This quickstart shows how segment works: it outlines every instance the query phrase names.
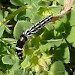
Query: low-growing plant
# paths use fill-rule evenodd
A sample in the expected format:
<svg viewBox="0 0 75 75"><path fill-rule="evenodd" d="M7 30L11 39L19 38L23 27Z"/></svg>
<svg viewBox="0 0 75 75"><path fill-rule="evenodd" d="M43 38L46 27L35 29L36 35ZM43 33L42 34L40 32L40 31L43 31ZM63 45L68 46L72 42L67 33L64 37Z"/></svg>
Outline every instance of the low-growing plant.
<svg viewBox="0 0 75 75"><path fill-rule="evenodd" d="M75 12L74 7L75 9L75 4L73 4L71 9L68 13L58 20L54 22L52 22L46 23L44 27L35 34L30 37L26 42L23 48L23 52L24 60L22 61L21 62L16 54L16 50L15 49L17 40L19 39L21 34L26 30L39 21L45 17L50 14L53 15L55 15L59 13L63 8L63 0L1 0L0 3L0 75L69 75L73 73L74 75L75 65L75 44Z"/></svg>

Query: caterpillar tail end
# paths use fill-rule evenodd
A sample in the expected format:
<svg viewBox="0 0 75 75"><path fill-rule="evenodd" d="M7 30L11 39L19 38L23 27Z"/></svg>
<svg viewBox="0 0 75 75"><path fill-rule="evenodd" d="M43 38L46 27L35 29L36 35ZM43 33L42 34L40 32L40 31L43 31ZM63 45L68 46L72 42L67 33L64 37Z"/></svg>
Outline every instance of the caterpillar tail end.
<svg viewBox="0 0 75 75"><path fill-rule="evenodd" d="M25 35L21 35L19 40L17 42L16 47L16 51L17 55L21 61L22 59L23 61L23 55L22 50L23 46L27 40L27 37Z"/></svg>
<svg viewBox="0 0 75 75"><path fill-rule="evenodd" d="M16 53L19 59L22 60L23 60L23 56L22 49L18 47L16 47Z"/></svg>

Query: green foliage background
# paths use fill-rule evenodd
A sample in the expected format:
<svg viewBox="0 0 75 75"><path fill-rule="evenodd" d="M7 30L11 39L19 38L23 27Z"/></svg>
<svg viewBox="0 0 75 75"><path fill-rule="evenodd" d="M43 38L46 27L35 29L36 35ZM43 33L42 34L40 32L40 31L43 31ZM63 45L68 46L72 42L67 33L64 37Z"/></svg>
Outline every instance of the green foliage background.
<svg viewBox="0 0 75 75"><path fill-rule="evenodd" d="M20 61L17 56L15 50L16 43L20 36L23 32L24 31L30 27L34 24L42 19L48 15L48 14L55 15L60 12L63 8L63 1L65 0L0 0L0 75L68 75L72 74L75 75L75 71L74 73L75 67L75 1L70 11L65 15L61 18L55 22L54 23L50 22L46 24L44 28L43 28L35 34L30 38L28 40L24 46L23 51L23 56L26 58L22 61Z"/></svg>

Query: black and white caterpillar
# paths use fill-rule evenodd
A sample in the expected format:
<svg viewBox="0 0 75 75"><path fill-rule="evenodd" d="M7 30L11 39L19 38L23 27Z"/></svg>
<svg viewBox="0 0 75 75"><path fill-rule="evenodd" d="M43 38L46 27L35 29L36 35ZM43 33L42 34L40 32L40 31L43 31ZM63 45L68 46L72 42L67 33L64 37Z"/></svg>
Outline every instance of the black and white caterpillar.
<svg viewBox="0 0 75 75"><path fill-rule="evenodd" d="M16 51L17 55L21 61L23 59L23 55L22 50L23 46L27 40L31 35L36 33L37 32L42 28L43 28L44 24L52 20L53 17L50 15L48 16L35 24L30 28L28 29L24 32L23 33L20 37L20 38L17 42L16 47Z"/></svg>

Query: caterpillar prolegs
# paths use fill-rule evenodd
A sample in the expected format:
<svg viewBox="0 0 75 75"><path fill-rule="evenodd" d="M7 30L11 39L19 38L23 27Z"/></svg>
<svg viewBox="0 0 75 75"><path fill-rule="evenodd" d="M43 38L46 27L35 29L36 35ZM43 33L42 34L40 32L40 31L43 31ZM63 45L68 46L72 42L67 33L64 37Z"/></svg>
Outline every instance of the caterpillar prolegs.
<svg viewBox="0 0 75 75"><path fill-rule="evenodd" d="M23 55L22 50L23 46L27 40L31 35L36 33L37 32L42 28L44 27L45 23L46 23L52 20L53 17L50 15L46 17L40 21L35 24L24 32L23 33L20 37L20 38L17 42L16 47L16 51L19 58L20 59L22 60L23 59Z"/></svg>

